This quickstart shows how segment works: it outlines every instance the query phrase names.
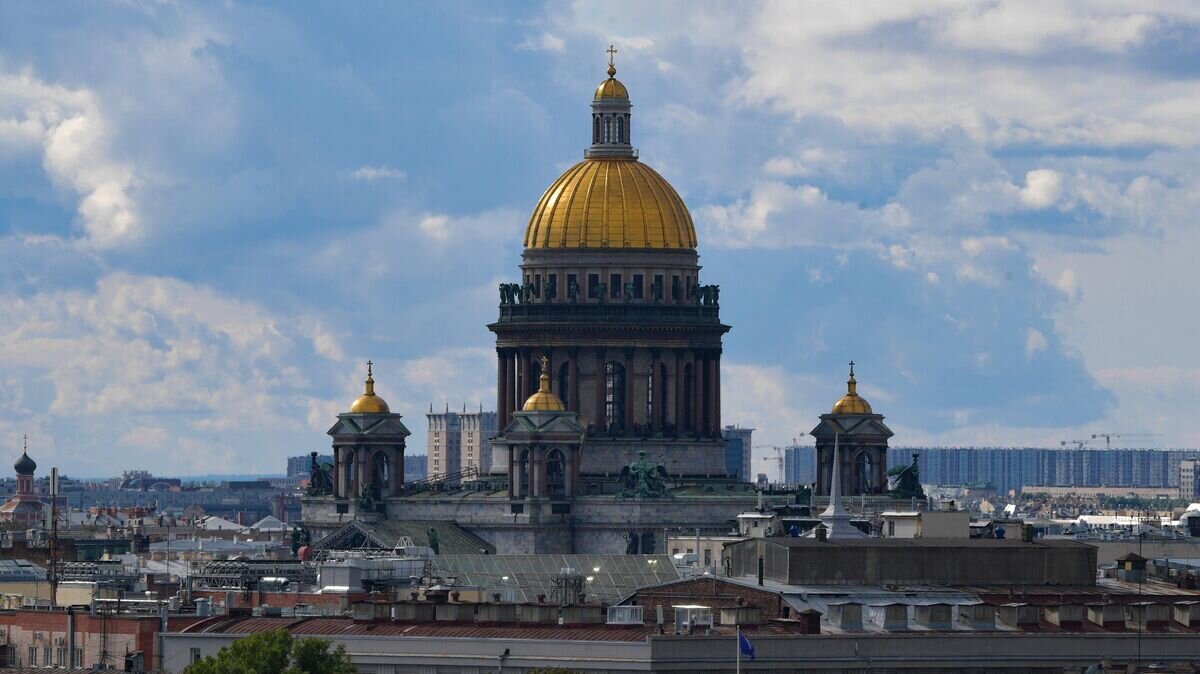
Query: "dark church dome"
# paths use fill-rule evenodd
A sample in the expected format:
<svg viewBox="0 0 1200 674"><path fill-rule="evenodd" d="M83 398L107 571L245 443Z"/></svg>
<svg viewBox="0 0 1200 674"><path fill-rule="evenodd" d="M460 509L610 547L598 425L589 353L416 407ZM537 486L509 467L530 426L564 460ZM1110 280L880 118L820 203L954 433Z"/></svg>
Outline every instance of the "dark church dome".
<svg viewBox="0 0 1200 674"><path fill-rule="evenodd" d="M29 457L27 453L23 452L22 456L15 462L14 467L17 474L22 475L32 475L38 466L33 459Z"/></svg>

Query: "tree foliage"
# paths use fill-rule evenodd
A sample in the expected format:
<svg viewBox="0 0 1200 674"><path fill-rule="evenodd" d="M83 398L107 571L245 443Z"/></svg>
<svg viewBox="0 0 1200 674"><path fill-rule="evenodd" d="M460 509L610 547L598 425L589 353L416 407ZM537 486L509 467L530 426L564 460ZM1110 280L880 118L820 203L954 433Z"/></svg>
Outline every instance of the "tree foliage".
<svg viewBox="0 0 1200 674"><path fill-rule="evenodd" d="M231 646L224 648L215 656L207 657L187 667L183 674L354 674L358 672L341 645L331 651L329 641L317 638L294 639L287 630L273 630L238 639Z"/></svg>

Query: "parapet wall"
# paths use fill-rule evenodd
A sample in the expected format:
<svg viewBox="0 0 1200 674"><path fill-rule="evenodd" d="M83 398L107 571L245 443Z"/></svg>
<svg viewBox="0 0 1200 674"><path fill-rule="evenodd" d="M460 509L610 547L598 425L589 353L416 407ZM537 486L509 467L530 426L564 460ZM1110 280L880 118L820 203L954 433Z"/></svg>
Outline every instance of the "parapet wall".
<svg viewBox="0 0 1200 674"><path fill-rule="evenodd" d="M1097 552L1096 547L1069 541L1038 542L1017 544L982 540L936 539L878 539L818 542L814 539L786 539L748 541L730 546L734 576L756 576L759 556L763 558L765 578L792 585L1094 585L1096 576Z"/></svg>

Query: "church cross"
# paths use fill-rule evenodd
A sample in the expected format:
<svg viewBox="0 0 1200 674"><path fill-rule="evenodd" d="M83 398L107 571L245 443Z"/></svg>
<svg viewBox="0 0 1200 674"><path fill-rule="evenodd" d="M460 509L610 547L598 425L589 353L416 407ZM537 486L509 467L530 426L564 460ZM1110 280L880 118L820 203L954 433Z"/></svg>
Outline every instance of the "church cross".
<svg viewBox="0 0 1200 674"><path fill-rule="evenodd" d="M609 48L605 51L609 54L609 66L614 68L615 64L615 54L619 51L615 49L614 45L610 44Z"/></svg>
<svg viewBox="0 0 1200 674"><path fill-rule="evenodd" d="M373 362L370 360L367 361L368 369L368 377L372 376L372 370Z"/></svg>
<svg viewBox="0 0 1200 674"><path fill-rule="evenodd" d="M850 370L850 376L853 377L854 375L854 367L855 363L853 360L849 362Z"/></svg>
<svg viewBox="0 0 1200 674"><path fill-rule="evenodd" d="M27 454L28 442L28 434L24 434L23 437L23 452Z"/></svg>

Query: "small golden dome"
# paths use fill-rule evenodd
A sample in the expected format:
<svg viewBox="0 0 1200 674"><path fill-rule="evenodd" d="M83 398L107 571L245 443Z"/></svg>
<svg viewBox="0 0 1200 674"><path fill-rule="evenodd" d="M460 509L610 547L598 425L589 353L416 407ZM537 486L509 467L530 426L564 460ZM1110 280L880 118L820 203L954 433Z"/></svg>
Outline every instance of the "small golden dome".
<svg viewBox="0 0 1200 674"><path fill-rule="evenodd" d="M851 360L850 367L850 376L847 382L847 393L843 396L833 405L832 414L873 414L872 409L868 402L857 393L856 388L856 380L854 376L854 364Z"/></svg>
<svg viewBox="0 0 1200 674"><path fill-rule="evenodd" d="M539 390L529 397L523 405L522 410L527 412L536 411L565 411L565 405L550 389L550 378L548 374L549 365L548 358L543 356L541 360L541 374L539 378Z"/></svg>
<svg viewBox="0 0 1200 674"><path fill-rule="evenodd" d="M627 100L629 97L627 89L623 83L611 75L615 75L615 68L610 68L610 77L602 82L595 90L594 101L613 99L623 99Z"/></svg>
<svg viewBox="0 0 1200 674"><path fill-rule="evenodd" d="M374 393L374 380L372 374L372 362L368 360L368 375L365 381L365 385L364 394L355 400L350 407L350 412L360 414L389 414L390 410L386 402Z"/></svg>
<svg viewBox="0 0 1200 674"><path fill-rule="evenodd" d="M608 70L607 71L608 79L602 82L597 88L595 92L594 100L598 101L612 99L621 99L626 100L629 98L627 89L620 81L615 79L616 70L615 65L615 55L618 50L611 43L607 52L609 56Z"/></svg>
<svg viewBox="0 0 1200 674"><path fill-rule="evenodd" d="M633 158L589 158L568 169L547 189L532 213L525 236L525 248L619 248L696 249L697 239L693 221L681 197L665 179L650 167Z"/></svg>

